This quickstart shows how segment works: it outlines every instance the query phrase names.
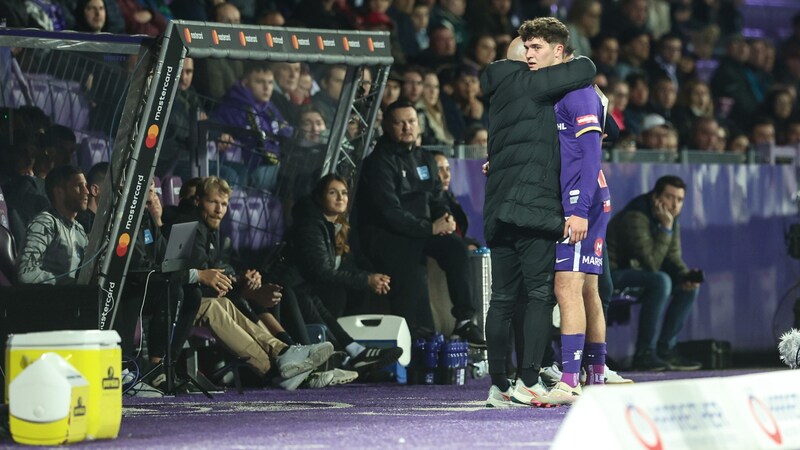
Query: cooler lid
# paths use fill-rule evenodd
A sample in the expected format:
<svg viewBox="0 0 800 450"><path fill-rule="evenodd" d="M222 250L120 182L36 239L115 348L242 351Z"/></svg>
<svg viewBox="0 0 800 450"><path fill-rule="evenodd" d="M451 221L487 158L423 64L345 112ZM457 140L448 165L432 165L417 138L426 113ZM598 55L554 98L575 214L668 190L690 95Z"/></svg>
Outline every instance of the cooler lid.
<svg viewBox="0 0 800 450"><path fill-rule="evenodd" d="M54 348L63 347L88 346L117 346L121 341L120 337L115 330L61 330L59 331L49 331L10 335L8 339L8 348L34 347L50 347Z"/></svg>

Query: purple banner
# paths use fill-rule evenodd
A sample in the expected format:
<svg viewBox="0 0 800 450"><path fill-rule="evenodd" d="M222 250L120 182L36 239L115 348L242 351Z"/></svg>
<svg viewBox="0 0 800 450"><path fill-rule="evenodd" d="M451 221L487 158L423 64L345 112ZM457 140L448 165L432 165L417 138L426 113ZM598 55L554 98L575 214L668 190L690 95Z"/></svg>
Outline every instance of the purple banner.
<svg viewBox="0 0 800 450"><path fill-rule="evenodd" d="M735 352L775 350L776 346L775 333L780 334L791 326L793 317L792 306L800 291L789 292L798 280L800 262L788 256L784 235L789 224L800 220L794 198L798 188L795 167L786 165L668 164L604 164L603 168L611 191L614 210L619 211L634 197L651 189L658 177L668 174L678 175L686 181L688 188L685 206L680 218L684 258L689 266L703 269L707 275L697 303L680 340L715 339L731 341ZM482 211L485 181L481 171L482 160L451 160L452 177L451 188L461 203L470 220L469 235L482 241ZM639 307L634 305L631 325L610 327L608 331L609 352L616 360L632 355Z"/></svg>

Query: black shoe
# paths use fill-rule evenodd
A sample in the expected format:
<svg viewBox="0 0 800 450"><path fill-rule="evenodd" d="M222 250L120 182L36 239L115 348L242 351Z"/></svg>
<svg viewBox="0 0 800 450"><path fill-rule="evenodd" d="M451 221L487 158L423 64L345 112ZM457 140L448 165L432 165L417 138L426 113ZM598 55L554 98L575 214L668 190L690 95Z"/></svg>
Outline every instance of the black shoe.
<svg viewBox="0 0 800 450"><path fill-rule="evenodd" d="M655 352L649 351L648 352L634 356L633 365L633 370L642 371L665 371L668 367L668 363L658 357Z"/></svg>
<svg viewBox="0 0 800 450"><path fill-rule="evenodd" d="M398 347L384 348L368 347L357 355L351 358L348 365L352 369L357 371L361 374L377 369L380 369L397 361L401 356L403 352L402 348Z"/></svg>
<svg viewBox="0 0 800 450"><path fill-rule="evenodd" d="M467 323L455 329L452 334L458 336L462 339L466 340L471 347L486 348L486 343L479 328L472 322L467 322Z"/></svg>
<svg viewBox="0 0 800 450"><path fill-rule="evenodd" d="M673 350L668 352L659 353L659 357L665 361L667 365L667 369L673 371L690 371L699 370L703 365L697 361L693 361L683 357Z"/></svg>
<svg viewBox="0 0 800 450"><path fill-rule="evenodd" d="M342 369L346 360L348 356L346 352L340 351L334 351L333 353L324 364L318 367L318 371L329 371L335 369Z"/></svg>

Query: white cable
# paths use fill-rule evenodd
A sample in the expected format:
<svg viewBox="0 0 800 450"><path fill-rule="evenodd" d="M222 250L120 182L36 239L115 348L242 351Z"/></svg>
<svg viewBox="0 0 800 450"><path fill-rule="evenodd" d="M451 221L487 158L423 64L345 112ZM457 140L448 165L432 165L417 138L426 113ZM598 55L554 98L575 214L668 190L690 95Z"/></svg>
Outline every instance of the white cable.
<svg viewBox="0 0 800 450"><path fill-rule="evenodd" d="M152 269L147 275L143 295L142 302L139 313L138 318L138 326L140 334L140 339L138 344L137 353L133 360L138 360L139 356L140 356L143 344L143 335L144 333L142 316L143 318L143 311L146 300L147 291L148 289L150 276L156 271Z"/></svg>

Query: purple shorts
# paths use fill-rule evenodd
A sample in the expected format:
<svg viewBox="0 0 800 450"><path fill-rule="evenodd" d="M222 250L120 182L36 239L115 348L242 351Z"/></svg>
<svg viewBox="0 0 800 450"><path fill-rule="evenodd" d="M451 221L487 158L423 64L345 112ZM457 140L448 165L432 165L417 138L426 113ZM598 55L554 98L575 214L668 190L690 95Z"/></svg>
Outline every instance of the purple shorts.
<svg viewBox="0 0 800 450"><path fill-rule="evenodd" d="M556 257L554 271L563 271L578 272L598 275L603 273L603 248L605 244L606 231L611 209L602 205L596 210L590 210L590 224L586 239L580 241L573 245L569 244L568 240L556 242ZM592 222L591 218L596 218Z"/></svg>

